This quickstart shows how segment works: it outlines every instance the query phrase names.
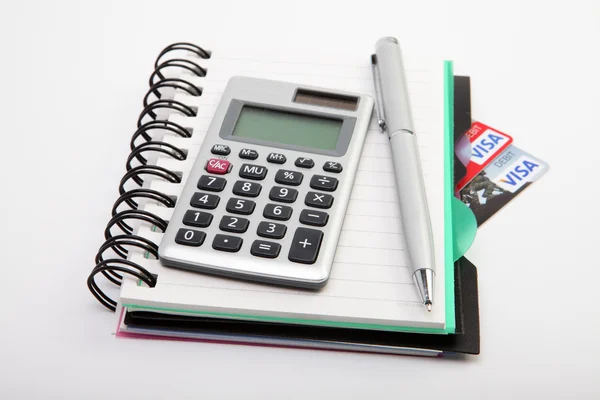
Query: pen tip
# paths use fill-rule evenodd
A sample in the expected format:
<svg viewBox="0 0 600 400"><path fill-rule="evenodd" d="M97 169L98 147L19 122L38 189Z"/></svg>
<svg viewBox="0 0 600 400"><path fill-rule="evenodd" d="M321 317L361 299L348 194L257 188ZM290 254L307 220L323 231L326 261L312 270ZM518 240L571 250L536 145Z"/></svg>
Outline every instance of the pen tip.
<svg viewBox="0 0 600 400"><path fill-rule="evenodd" d="M428 312L431 312L432 306L432 304L431 303L427 303L426 305Z"/></svg>

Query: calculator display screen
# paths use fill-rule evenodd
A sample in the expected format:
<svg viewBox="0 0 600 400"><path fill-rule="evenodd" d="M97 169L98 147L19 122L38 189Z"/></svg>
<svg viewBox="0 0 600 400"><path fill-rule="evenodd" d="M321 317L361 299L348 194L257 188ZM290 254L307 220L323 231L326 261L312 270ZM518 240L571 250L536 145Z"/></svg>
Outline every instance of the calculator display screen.
<svg viewBox="0 0 600 400"><path fill-rule="evenodd" d="M233 136L251 138L274 143L293 145L323 150L335 150L341 133L343 121L339 120L310 115L300 114L276 110L244 105L240 113L232 133Z"/></svg>

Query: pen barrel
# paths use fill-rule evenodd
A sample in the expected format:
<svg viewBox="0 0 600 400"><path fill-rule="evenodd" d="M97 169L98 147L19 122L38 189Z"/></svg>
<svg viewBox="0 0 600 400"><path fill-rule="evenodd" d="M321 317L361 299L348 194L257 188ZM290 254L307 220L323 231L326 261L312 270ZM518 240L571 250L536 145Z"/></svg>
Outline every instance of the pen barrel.
<svg viewBox="0 0 600 400"><path fill-rule="evenodd" d="M380 88L386 125L389 132L394 132L401 129L405 129L414 132L413 127L413 122L403 59L400 47L394 38L383 38L377 42L375 51L380 80Z"/></svg>
<svg viewBox="0 0 600 400"><path fill-rule="evenodd" d="M396 177L399 205L404 236L406 241L406 251L411 269L415 271L425 268L434 269L435 263L433 247L433 238L428 205L417 144L415 135L404 131L400 131L390 134L390 141L394 170Z"/></svg>

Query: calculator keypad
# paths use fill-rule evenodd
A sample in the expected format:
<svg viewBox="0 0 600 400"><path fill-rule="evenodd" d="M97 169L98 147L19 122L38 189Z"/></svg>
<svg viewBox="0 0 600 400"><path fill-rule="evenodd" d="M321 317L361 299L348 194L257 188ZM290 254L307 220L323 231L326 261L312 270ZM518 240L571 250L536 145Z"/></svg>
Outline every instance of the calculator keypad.
<svg viewBox="0 0 600 400"><path fill-rule="evenodd" d="M259 223L257 230L257 235L262 237L276 239L282 239L285 235L287 228L285 225L273 222L264 221Z"/></svg>
<svg viewBox="0 0 600 400"><path fill-rule="evenodd" d="M269 194L269 198L274 201L277 201L287 203L293 203L296 199L298 195L298 191L292 188L281 187L279 186L274 186L271 190Z"/></svg>
<svg viewBox="0 0 600 400"><path fill-rule="evenodd" d="M225 178L210 176L208 175L204 175L200 177L197 185L198 189L217 192L223 191L225 187L227 182Z"/></svg>
<svg viewBox="0 0 600 400"><path fill-rule="evenodd" d="M206 193L196 192L192 197L190 203L191 207L206 209L215 209L219 203L220 199L218 195Z"/></svg>
<svg viewBox="0 0 600 400"><path fill-rule="evenodd" d="M226 232L243 233L247 231L249 224L249 220L244 218L239 217L227 216L227 215L222 217L219 225L219 229Z"/></svg>
<svg viewBox="0 0 600 400"><path fill-rule="evenodd" d="M188 210L185 214L183 220L183 224L189 226L205 228L211 224L213 218L212 214L205 212L193 210Z"/></svg>
<svg viewBox="0 0 600 400"><path fill-rule="evenodd" d="M295 171L285 170L281 169L276 172L275 178L275 182L288 185L296 186L300 185L303 179L303 174L299 172Z"/></svg>
<svg viewBox="0 0 600 400"><path fill-rule="evenodd" d="M332 206L334 198L330 195L325 193L319 193L310 191L312 192L308 192L305 198L305 204L308 206L326 209L330 208Z"/></svg>
<svg viewBox="0 0 600 400"><path fill-rule="evenodd" d="M288 255L288 259L293 262L308 264L315 264L323 238L323 232L314 229L302 228L297 228L293 238L290 250Z"/></svg>
<svg viewBox="0 0 600 400"><path fill-rule="evenodd" d="M260 194L262 187L260 184L253 182L241 181L237 181L234 185L233 189L233 193L240 196L251 197L256 197Z"/></svg>
<svg viewBox="0 0 600 400"><path fill-rule="evenodd" d="M243 239L239 237L235 236L220 234L216 234L212 244L213 249L222 251L231 252L237 252L242 248Z"/></svg>
<svg viewBox="0 0 600 400"><path fill-rule="evenodd" d="M322 190L327 191L335 191L338 185L338 180L332 177L321 175L313 175L310 182L310 187L314 189Z"/></svg>
<svg viewBox="0 0 600 400"><path fill-rule="evenodd" d="M287 252L289 262L311 265L316 262L325 234L317 228L326 226L329 221L329 213L324 211L333 207L334 196L326 192L336 191L339 181L331 176L317 174L310 176L308 187L314 190L305 191L300 188L304 179L304 174L297 169L307 170L315 167L315 161L307 157L299 157L294 162L295 170L274 168L271 173L266 166L249 163L239 163L237 169L240 179L232 183L231 196L224 191L228 184L227 178L208 174L201 175L196 186L202 191L193 194L190 204L194 209L187 210L182 221L184 226L195 228L209 228L215 216L211 212L201 211L195 209L215 210L219 205L220 197L224 195L227 201L225 210L229 215L222 215L217 211L216 217L220 218L217 232L212 239L212 248L218 251L229 252L238 252L243 249L245 236L254 223L243 217L252 215L261 200L257 199L261 194L263 184L268 187L268 199L273 202L265 205L261 214L266 220L257 223L255 232L259 239L248 238L250 244L244 251L256 257L277 259L282 251ZM178 231L175 240L178 244L197 247L201 246L208 236L203 231L184 227ZM211 165L220 171L231 172L232 164L225 160L211 159L206 165L206 170L211 173L224 174L223 172L214 172L209 169ZM258 160L259 154L256 150L245 148L238 152L239 159L250 160ZM299 195L304 196L304 204L309 208L299 209L295 222L291 222L293 206ZM285 154L271 153L266 158L267 163L284 164L287 160ZM322 167L324 171L331 173L339 173L343 170L340 163L328 161ZM231 154L231 149L224 145L214 145L211 149L211 154L226 155ZM295 230L291 243L284 240L290 223Z"/></svg>
<svg viewBox="0 0 600 400"><path fill-rule="evenodd" d="M277 243L267 241L259 240L255 240L252 245L250 251L252 255L260 257L271 258L276 258L279 254L281 249L281 245Z"/></svg>
<svg viewBox="0 0 600 400"><path fill-rule="evenodd" d="M292 214L292 208L287 206L275 204L270 203L266 205L263 212L263 216L266 218L283 221L289 220Z"/></svg>

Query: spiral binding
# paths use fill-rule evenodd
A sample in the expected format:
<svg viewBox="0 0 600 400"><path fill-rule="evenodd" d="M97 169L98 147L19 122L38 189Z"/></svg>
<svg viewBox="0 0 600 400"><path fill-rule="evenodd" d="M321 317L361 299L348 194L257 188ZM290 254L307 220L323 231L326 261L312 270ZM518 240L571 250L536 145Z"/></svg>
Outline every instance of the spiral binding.
<svg viewBox="0 0 600 400"><path fill-rule="evenodd" d="M148 155L154 153L164 154L177 160L186 160L187 152L175 146L153 138L156 133L169 133L185 138L191 137L192 131L162 117L167 112L171 113L175 112L188 117L196 117L196 112L192 107L172 99L166 99L163 94L164 90L182 91L191 96L202 96L202 90L184 79L167 77L165 71L175 69L188 72L198 77L206 77L207 70L193 61L181 58L175 58L174 53L183 51L194 54L202 59L209 59L211 53L191 43L174 43L164 48L157 57L149 81L149 89L143 100L143 109L137 121L137 130L132 136L130 143L131 152L126 161L126 172L119 184L119 198L115 201L111 213L112 217L108 223L104 233L105 241L99 249L95 258L95 265L87 280L87 286L96 299L104 306L112 311L116 310L117 302L110 298L97 284L96 277L100 274L113 284L120 286L124 274L129 274L151 287L156 286L156 277L140 265L127 259L130 249L135 248L143 250L153 257L158 258L158 245L150 240L134 234L134 228L126 222L134 220L149 223L164 232L168 223L156 215L147 211L138 209L142 199L153 201L170 208L175 207L175 200L163 193L144 187L145 178L151 176L172 183L181 183L181 176L177 173L156 165L148 164ZM131 190L126 188L130 181L140 187ZM118 211L123 205L130 208ZM118 234L113 234L113 230L120 230ZM107 255L110 250L114 255Z"/></svg>

